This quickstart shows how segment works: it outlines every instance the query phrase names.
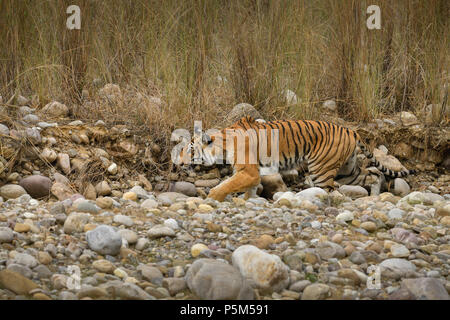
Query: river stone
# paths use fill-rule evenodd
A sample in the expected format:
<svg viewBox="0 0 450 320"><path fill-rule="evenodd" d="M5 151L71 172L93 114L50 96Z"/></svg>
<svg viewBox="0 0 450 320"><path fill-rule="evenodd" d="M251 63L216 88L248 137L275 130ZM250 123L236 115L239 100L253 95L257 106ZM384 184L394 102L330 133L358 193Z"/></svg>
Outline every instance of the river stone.
<svg viewBox="0 0 450 320"><path fill-rule="evenodd" d="M146 199L141 203L141 207L147 209L153 209L158 207L158 202L156 200L152 199Z"/></svg>
<svg viewBox="0 0 450 320"><path fill-rule="evenodd" d="M243 278L237 269L226 263L212 259L199 259L193 263L187 272L185 279L190 290L199 297L206 300L253 300L253 290L249 282Z"/></svg>
<svg viewBox="0 0 450 320"><path fill-rule="evenodd" d="M28 295L30 291L38 288L38 285L31 280L18 273L11 270L0 270L0 286L20 295Z"/></svg>
<svg viewBox="0 0 450 320"><path fill-rule="evenodd" d="M101 225L96 228L86 233L86 237L89 247L93 250L103 255L110 255L114 256L120 253L120 249L122 245L122 236L112 227L105 225Z"/></svg>
<svg viewBox="0 0 450 320"><path fill-rule="evenodd" d="M326 241L324 242L320 242L317 247L317 252L320 256L323 259L327 260L332 258L336 258L340 259L345 257L346 256L346 252L345 251L340 245L330 241Z"/></svg>
<svg viewBox="0 0 450 320"><path fill-rule="evenodd" d="M312 187L301 191L295 194L295 196L297 199L306 200L312 201L318 199L318 197L323 196L327 196L328 194L326 191L320 188L316 187Z"/></svg>
<svg viewBox="0 0 450 320"><path fill-rule="evenodd" d="M27 193L25 189L22 186L13 184L7 184L1 187L0 188L0 196L7 200L10 199L15 199Z"/></svg>
<svg viewBox="0 0 450 320"><path fill-rule="evenodd" d="M130 227L134 225L134 223L133 219L128 216L124 215L115 215L113 219L114 222L119 224L120 225L124 225L128 227Z"/></svg>
<svg viewBox="0 0 450 320"><path fill-rule="evenodd" d="M400 178L396 178L394 181L394 188L393 192L394 194L402 197L405 196L410 193L410 187L406 181L404 179Z"/></svg>
<svg viewBox="0 0 450 320"><path fill-rule="evenodd" d="M67 185L59 182L54 182L51 188L51 193L61 201L65 200L69 198L70 198L73 193L72 189Z"/></svg>
<svg viewBox="0 0 450 320"><path fill-rule="evenodd" d="M67 106L59 102L55 101L49 103L43 108L42 108L41 112L49 117L64 117L68 116L69 112L69 110Z"/></svg>
<svg viewBox="0 0 450 320"><path fill-rule="evenodd" d="M193 184L189 182L182 181L178 181L171 185L171 187L170 191L184 194L185 195L191 197L195 197L197 194L197 190L194 184Z"/></svg>
<svg viewBox="0 0 450 320"><path fill-rule="evenodd" d="M156 225L149 229L147 234L149 238L153 239L168 236L172 237L176 235L175 234L174 230L169 227L162 225Z"/></svg>
<svg viewBox="0 0 450 320"><path fill-rule="evenodd" d="M179 199L183 199L187 198L187 196L181 193L175 192L162 192L164 193L160 193L157 197L157 199L162 205L169 206Z"/></svg>
<svg viewBox="0 0 450 320"><path fill-rule="evenodd" d="M449 295L443 284L438 279L432 278L417 278L413 279L403 279L401 284L401 288L409 291L416 299L423 300L449 300Z"/></svg>
<svg viewBox="0 0 450 320"><path fill-rule="evenodd" d="M60 169L67 175L71 172L71 168L69 155L65 153L59 153L57 156L57 164Z"/></svg>
<svg viewBox="0 0 450 320"><path fill-rule="evenodd" d="M14 238L14 234L12 230L10 228L6 227L0 227L0 243L8 243L12 242Z"/></svg>
<svg viewBox="0 0 450 320"><path fill-rule="evenodd" d="M269 292L273 291L277 292L286 288L289 283L289 269L281 260L278 256L267 253L251 245L243 245L235 250L232 255L232 262L235 267L237 267L243 276L253 279L255 282L257 287L264 292Z"/></svg>
<svg viewBox="0 0 450 320"><path fill-rule="evenodd" d="M399 258L391 258L385 260L379 264L380 267L390 269L396 271L397 271L403 274L404 273L412 272L416 270L416 266L414 264L407 260Z"/></svg>
<svg viewBox="0 0 450 320"><path fill-rule="evenodd" d="M328 285L320 283L313 283L315 284L308 285L304 290L302 295L301 300L321 300L325 299L330 296L330 288Z"/></svg>
<svg viewBox="0 0 450 320"><path fill-rule="evenodd" d="M349 198L355 199L368 196L368 191L364 188L360 186L346 185L342 185L344 186L339 187L338 191L346 196L351 197Z"/></svg>
<svg viewBox="0 0 450 320"><path fill-rule="evenodd" d="M130 244L134 244L138 241L138 237L136 233L132 230L124 229L122 229L118 231L121 236Z"/></svg>
<svg viewBox="0 0 450 320"><path fill-rule="evenodd" d="M88 214L77 212L72 212L67 218L64 223L64 233L69 234L71 234L79 232L83 232L84 228L85 225L90 222L90 217Z"/></svg>
<svg viewBox="0 0 450 320"><path fill-rule="evenodd" d="M49 195L52 184L51 180L47 177L39 175L33 175L23 179L19 183L27 192L29 194L34 198L40 198L45 197Z"/></svg>

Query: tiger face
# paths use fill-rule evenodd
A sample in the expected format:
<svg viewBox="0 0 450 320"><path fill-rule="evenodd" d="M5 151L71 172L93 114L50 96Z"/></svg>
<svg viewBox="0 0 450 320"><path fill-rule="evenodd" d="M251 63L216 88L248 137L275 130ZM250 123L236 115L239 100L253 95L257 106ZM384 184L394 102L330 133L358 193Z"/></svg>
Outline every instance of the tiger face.
<svg viewBox="0 0 450 320"><path fill-rule="evenodd" d="M180 159L179 165L183 166L183 167L201 164L207 166L211 166L217 163L219 164L222 163L222 158L223 150L218 142L217 134L210 135L203 132L200 139L197 137L195 137L188 143L182 148L179 155Z"/></svg>

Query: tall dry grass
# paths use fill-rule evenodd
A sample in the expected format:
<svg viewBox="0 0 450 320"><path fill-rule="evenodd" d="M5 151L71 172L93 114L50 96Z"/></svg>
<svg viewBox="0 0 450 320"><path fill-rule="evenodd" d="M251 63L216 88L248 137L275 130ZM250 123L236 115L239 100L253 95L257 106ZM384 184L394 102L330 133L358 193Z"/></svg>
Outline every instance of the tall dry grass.
<svg viewBox="0 0 450 320"><path fill-rule="evenodd" d="M279 1L257 0L167 0L163 1L149 0L36 0L32 1L2 0L0 6L0 94L6 99L17 92L26 96L38 94L41 106L51 100L59 100L73 107L73 117L105 118L137 125L155 125L158 133L179 126L192 126L194 119L202 119L207 126L219 123L236 103L247 102L256 106L265 117L319 118L323 100L336 99L340 117L353 120L364 120L402 110L420 111L428 104L442 103L449 77L449 0L402 0L396 1L378 0L374 3L364 0ZM159 96L165 103L160 113L149 112L143 117L143 111L127 101L112 109L103 108L97 104L83 105L82 90L87 88L93 96L97 88L92 84L94 79L101 79L103 83L117 83L126 91L139 92L146 97ZM73 3L81 7L82 30L69 30L65 27L67 7ZM366 8L371 4L379 4L382 16L381 30L367 30L366 25ZM297 103L288 106L281 92L287 89L294 91L298 97Z"/></svg>

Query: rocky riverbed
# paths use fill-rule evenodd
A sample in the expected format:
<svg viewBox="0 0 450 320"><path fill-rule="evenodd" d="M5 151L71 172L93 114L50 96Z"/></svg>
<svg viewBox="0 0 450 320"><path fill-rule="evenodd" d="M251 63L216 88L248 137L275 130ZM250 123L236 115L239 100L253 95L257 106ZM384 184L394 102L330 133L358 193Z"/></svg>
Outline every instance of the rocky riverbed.
<svg viewBox="0 0 450 320"><path fill-rule="evenodd" d="M370 196L362 187L344 186L331 193L315 188L309 188L295 175L283 176L286 186L280 176L266 180L261 193L271 200L260 197L247 200L230 196L222 203L206 198L209 191L232 173L228 167L173 172L160 164L169 162L169 147L124 125L108 124L101 120L90 123L70 118L72 109L56 101L40 106L38 102L19 96L14 105L0 104L0 299L287 299L449 299L450 217L449 126L426 127L414 114L405 111L392 119L377 119L363 128L354 127L368 140L380 145L376 155L384 165L396 170L403 165L387 151L420 172L406 180L398 179L383 185L381 194ZM99 101L89 100L90 95L83 92L84 106L101 102L106 96L108 104L115 104L122 94L117 85L109 84L98 92ZM248 114L259 117L259 113L249 104L239 104L229 113L230 119ZM148 102L152 108L160 108L163 103L159 97L151 97ZM351 127L336 116L330 113L331 121ZM329 100L323 108L334 110ZM146 105L140 97L138 105Z"/></svg>
<svg viewBox="0 0 450 320"><path fill-rule="evenodd" d="M0 201L0 299L282 299L448 299L450 287L449 275L450 241L450 194L439 195L435 186L423 192L414 191L402 198L386 192L376 196L352 195L353 199L337 191L330 194L316 187L297 192L282 192L275 194L274 201L258 198L249 199L233 198L221 203L176 192L156 193L137 186L118 197L99 196L94 202L76 194L61 201L45 201L33 199L27 192L15 197L9 192L10 199ZM187 194L192 186L186 182L182 191ZM1 191L5 195L5 185Z"/></svg>

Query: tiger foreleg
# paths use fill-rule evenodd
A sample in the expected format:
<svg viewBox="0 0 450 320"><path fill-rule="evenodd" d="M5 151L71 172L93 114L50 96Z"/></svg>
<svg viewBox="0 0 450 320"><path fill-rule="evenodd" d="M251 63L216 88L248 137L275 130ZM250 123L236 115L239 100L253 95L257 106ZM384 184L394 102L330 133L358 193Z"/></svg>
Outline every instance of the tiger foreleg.
<svg viewBox="0 0 450 320"><path fill-rule="evenodd" d="M259 171L257 165L245 165L240 166L236 166L236 170L233 176L227 179L217 186L210 190L208 197L214 199L218 201L223 201L228 194L235 192L246 192L250 189L257 187L260 182L260 178Z"/></svg>

